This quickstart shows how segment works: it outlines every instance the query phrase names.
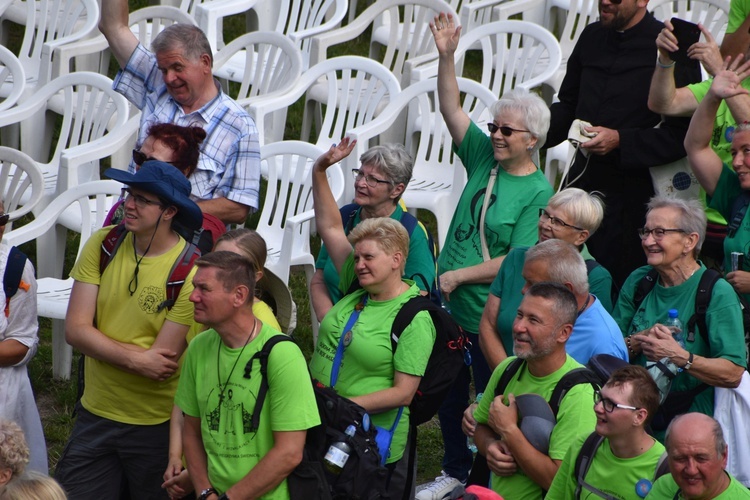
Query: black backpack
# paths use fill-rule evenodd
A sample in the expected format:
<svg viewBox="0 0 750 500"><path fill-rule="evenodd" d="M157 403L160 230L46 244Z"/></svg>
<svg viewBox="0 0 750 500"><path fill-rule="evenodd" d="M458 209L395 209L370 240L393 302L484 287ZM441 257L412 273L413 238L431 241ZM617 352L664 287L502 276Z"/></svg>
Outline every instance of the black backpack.
<svg viewBox="0 0 750 500"><path fill-rule="evenodd" d="M415 296L405 303L395 317L391 329L391 340L393 353L397 349L399 337L420 311L428 311L435 327L436 337L429 360L416 393L409 407L411 425L416 426L431 419L436 413L455 381L462 367L469 364L467 353L471 343L467 335L444 308L435 304L425 296Z"/></svg>
<svg viewBox="0 0 750 500"><path fill-rule="evenodd" d="M688 321L686 328L687 332L686 341L691 342L695 340L696 327L706 344L710 345L706 320L706 315L711 300L713 288L716 283L721 277L720 272L707 268L701 277L695 299L694 313ZM670 391L652 420L651 428L658 431L664 430L675 416L687 412L692 405L693 399L710 385L702 383L689 391ZM638 283L634 297L634 310L638 310L645 297L649 294L656 284L658 277L657 271L652 268ZM750 361L750 307L741 295L737 295L741 305L745 345L745 358Z"/></svg>
<svg viewBox="0 0 750 500"><path fill-rule="evenodd" d="M5 316L8 317L10 310L10 300L17 292L21 286L22 276L28 257L16 247L14 246L10 249L3 278L3 289L6 297L5 310Z"/></svg>
<svg viewBox="0 0 750 500"><path fill-rule="evenodd" d="M408 232L410 239L415 229L419 228L425 233L432 256L435 269L435 278L431 283L427 283L426 277L420 274L411 277L412 279L425 285L429 285L429 298L439 307L442 303L442 295L440 291L437 269L437 265L438 247L431 233L412 215L404 210L400 222ZM340 212L346 235L353 229L356 214L360 211L361 207L356 204L348 204L341 208ZM361 288L356 278L349 287L345 295L348 295Z"/></svg>
<svg viewBox="0 0 750 500"><path fill-rule="evenodd" d="M334 390L315 382L313 386L321 422L318 426L308 429L302 461L287 478L287 482L291 500L342 500L346 499L377 500L390 498L385 489L387 469L380 465L380 457L375 437L375 425L370 425L365 431L366 412L362 407L351 401L338 395ZM258 358L262 378L251 420L251 428L258 429L261 411L269 388L267 374L268 358L273 347L280 342L293 341L290 337L280 334L268 339L261 350L254 355L245 366L245 375L249 378L253 362ZM323 468L323 458L331 442L348 441L352 450L344 468L338 476L330 474ZM349 439L344 433L346 427L353 424L357 427L355 435Z"/></svg>
<svg viewBox="0 0 750 500"><path fill-rule="evenodd" d="M593 457L605 438L593 431L585 440L576 458L573 473L577 483L575 498L579 500L582 488L598 496L607 500L616 500L618 499L605 493L591 485L585 482L585 478L591 465ZM667 460L667 452L664 451L657 463L652 481L652 483L661 476L670 472Z"/></svg>
<svg viewBox="0 0 750 500"><path fill-rule="evenodd" d="M608 354L599 354L592 357L585 367L576 368L568 372L558 381L548 402L556 418L561 402L570 390L577 385L586 383L591 384L594 390L599 390L606 382L615 370L627 365L625 361ZM475 458L467 484L486 485L489 481L489 470L484 456L477 454ZM494 396L502 395L513 377L521 368L525 361L516 357L507 365L496 386Z"/></svg>

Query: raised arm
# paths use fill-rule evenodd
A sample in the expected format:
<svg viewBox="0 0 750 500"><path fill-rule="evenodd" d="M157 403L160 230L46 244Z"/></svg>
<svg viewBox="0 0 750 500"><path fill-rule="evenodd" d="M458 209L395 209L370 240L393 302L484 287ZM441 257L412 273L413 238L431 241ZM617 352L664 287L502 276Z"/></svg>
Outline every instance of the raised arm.
<svg viewBox="0 0 750 500"><path fill-rule="evenodd" d="M718 72L708 92L693 116L685 140L685 147L692 169L701 185L709 196L713 195L715 189L722 171L722 161L709 145L716 113L722 100L742 96L747 99L748 91L741 86L741 81L750 75L750 60L740 65L743 56L739 56L733 61L728 57L723 65L722 70Z"/></svg>
<svg viewBox="0 0 750 500"><path fill-rule="evenodd" d="M127 0L106 0L101 2L101 18L99 24L99 29L103 33L109 44L111 50L118 62L121 68L125 67L133 52L138 45L138 40L129 28L129 13Z"/></svg>
<svg viewBox="0 0 750 500"><path fill-rule="evenodd" d="M673 116L690 116L695 110L698 103L692 92L686 88L676 88L674 75L675 63L670 60L669 53L678 50L677 40L673 33L673 27L669 20L664 21L665 26L658 35L656 41L658 52L658 57L650 88L648 100L648 107L652 112Z"/></svg>
<svg viewBox="0 0 750 500"><path fill-rule="evenodd" d="M327 179L326 170L348 156L357 142L344 137L338 145L334 145L316 160L312 170L312 188L316 227L332 261L339 273L347 258L352 252L352 248L345 233L339 210Z"/></svg>
<svg viewBox="0 0 750 500"><path fill-rule="evenodd" d="M440 13L430 25L439 54L438 65L437 86L440 103L440 111L455 145L460 146L471 121L468 115L463 111L460 101L460 94L456 76L454 55L460 37L461 27L456 25L451 14Z"/></svg>

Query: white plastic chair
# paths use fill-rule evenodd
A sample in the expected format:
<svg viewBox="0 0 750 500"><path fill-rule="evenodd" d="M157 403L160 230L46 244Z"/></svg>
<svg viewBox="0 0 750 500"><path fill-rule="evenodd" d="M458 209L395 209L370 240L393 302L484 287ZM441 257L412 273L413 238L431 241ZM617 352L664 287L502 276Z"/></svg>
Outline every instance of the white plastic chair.
<svg viewBox="0 0 750 500"><path fill-rule="evenodd" d="M315 259L310 250L310 228L314 215L312 201L311 166L325 150L303 141L281 141L261 147L261 159L267 180L267 189L264 204L261 210L257 230L265 239L268 249L266 267L273 272L283 281L288 284L291 265L303 265L305 272L308 289L315 270ZM330 168L327 173L335 199L340 200L344 191L344 179L342 171L337 168ZM314 334L317 338L317 320L311 305L311 316Z"/></svg>
<svg viewBox="0 0 750 500"><path fill-rule="evenodd" d="M17 150L6 147L0 147L0 198L3 202L5 213L9 214L10 221L6 226L6 231L11 231L13 222L32 211L42 199L44 192L44 181L42 173L35 161L27 155Z"/></svg>
<svg viewBox="0 0 750 500"><path fill-rule="evenodd" d="M163 29L176 23L198 25L191 14L171 6L152 6L136 10L129 15L129 25L131 30L145 48L150 49L154 39ZM60 75L70 73L73 58L78 58L95 54L100 55L94 65L89 61L85 69L99 72L104 75L108 74L111 54L106 38L97 30L96 35L91 38L66 44L58 48L56 57L59 57L60 67ZM76 65L77 70L84 69Z"/></svg>
<svg viewBox="0 0 750 500"><path fill-rule="evenodd" d="M308 108L314 107L314 102L309 102L306 109L301 130L301 139L313 143L326 150L331 144L339 141L347 131L371 120L383 106L389 95L396 95L401 91L397 79L389 70L380 64L369 59L357 56L344 56L330 59L314 66L304 72L295 85L282 95L259 99L249 107L249 111L258 124L265 123L259 129L261 146L283 140L284 124L269 124L268 120L274 112L292 105L315 85L326 90L326 96L322 98L323 106L318 108L321 114L316 125L317 137L310 137L313 111ZM264 130L274 130L274 137L264 136Z"/></svg>
<svg viewBox="0 0 750 500"><path fill-rule="evenodd" d="M415 159L412 178L403 195L403 200L410 210L418 208L428 209L435 214L438 226L438 244L442 248L446 238L450 222L466 182L465 170L452 148L453 142L439 110L439 100L437 92L437 79L433 78L416 83L405 89L388 105L376 119L359 129L352 129L347 135L357 140L356 148L345 161L345 169L355 168L359 157L368 148L367 139L386 131L395 118L407 110L405 146ZM495 94L477 82L464 78L458 78L459 89L462 95L462 108L474 122L481 122L488 114L488 109L497 99Z"/></svg>
<svg viewBox="0 0 750 500"><path fill-rule="evenodd" d="M727 27L730 4L729 0L655 0L648 3L648 8L658 20L663 21L675 17L695 23L700 23L710 31L720 45Z"/></svg>
<svg viewBox="0 0 750 500"><path fill-rule="evenodd" d="M318 35L312 41L310 65L326 60L329 48L350 42L362 36L368 28L377 29L380 24L389 34L371 38L369 58L380 62L395 74L403 87L409 82L403 79L404 64L408 59L426 54L438 54L428 25L439 12L452 13L456 18L456 13L450 5L442 0L378 0L359 15L347 26ZM388 24L382 24L384 17L388 19ZM383 46L382 40L387 40Z"/></svg>
<svg viewBox="0 0 750 500"><path fill-rule="evenodd" d="M81 222L80 240L77 256L92 233L101 227L104 219L122 187L120 183L111 180L88 182L74 187L61 194L44 209L35 220L28 224L5 233L2 244L18 246L57 229L59 218L68 210L78 210ZM53 362L53 375L58 378L69 379L73 349L65 342L64 331L64 320L73 283L73 278L61 279L47 277L38 279L37 299L39 316L52 318ZM92 203L97 209L91 210Z"/></svg>
<svg viewBox="0 0 750 500"><path fill-rule="evenodd" d="M507 20L494 22L475 29L461 38L455 54L457 71L462 74L466 53L471 50L481 50L481 77L477 80L498 96L517 87L532 89L544 83L555 75L560 66L562 57L559 43L551 33L543 28L528 22L516 20ZM407 66L418 65L410 70L413 82L437 76L437 57L428 56L430 60L424 63L414 60Z"/></svg>
<svg viewBox="0 0 750 500"><path fill-rule="evenodd" d="M26 82L25 72L22 65L19 60L11 51L0 45L0 97L4 99L0 103L0 111L10 108L16 104L22 96L25 88Z"/></svg>

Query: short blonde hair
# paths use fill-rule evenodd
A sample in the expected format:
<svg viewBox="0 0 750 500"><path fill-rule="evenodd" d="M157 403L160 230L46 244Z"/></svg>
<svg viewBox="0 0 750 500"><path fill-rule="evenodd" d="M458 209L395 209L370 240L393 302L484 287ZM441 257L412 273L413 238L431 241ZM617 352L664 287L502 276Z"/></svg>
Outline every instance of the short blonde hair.
<svg viewBox="0 0 750 500"><path fill-rule="evenodd" d="M375 241L380 249L387 253L392 255L399 252L403 255L403 259L401 272L403 273L406 260L408 256L410 240L408 232L400 222L390 218L382 217L380 218L369 218L362 221L352 230L348 236L349 241L353 246L362 241L367 240L371 240Z"/></svg>
<svg viewBox="0 0 750 500"><path fill-rule="evenodd" d="M22 430L19 425L14 422L6 420L0 420L0 468L7 468L11 470L11 478L23 473L29 461L30 453Z"/></svg>
<svg viewBox="0 0 750 500"><path fill-rule="evenodd" d="M590 236L598 229L602 222L604 217L604 203L601 198L592 193L589 193L579 188L571 187L560 191L549 199L548 204L549 208L561 209L573 219L566 222L587 230Z"/></svg>

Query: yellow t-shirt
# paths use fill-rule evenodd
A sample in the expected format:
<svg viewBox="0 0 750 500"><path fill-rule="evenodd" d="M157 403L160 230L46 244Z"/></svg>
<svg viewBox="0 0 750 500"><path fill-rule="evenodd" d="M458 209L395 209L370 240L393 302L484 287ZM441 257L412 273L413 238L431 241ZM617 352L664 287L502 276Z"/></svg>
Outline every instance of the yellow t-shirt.
<svg viewBox="0 0 750 500"><path fill-rule="evenodd" d="M173 307L157 311L158 305L166 299L166 283L173 265L186 244L183 239L166 253L154 257L144 256L140 263L135 292L131 294L128 287L136 285L134 274L136 266L132 234L128 233L102 275L99 271L101 244L111 227L106 227L92 234L70 274L76 281L99 285L96 307L95 326L107 336L119 342L150 348L166 319L186 326L193 323L193 306L188 299L193 289L192 280L194 269L187 278ZM165 381L161 382L126 372L106 362L85 357L85 389L81 402L89 412L114 421L138 425L155 425L169 420L180 371Z"/></svg>

